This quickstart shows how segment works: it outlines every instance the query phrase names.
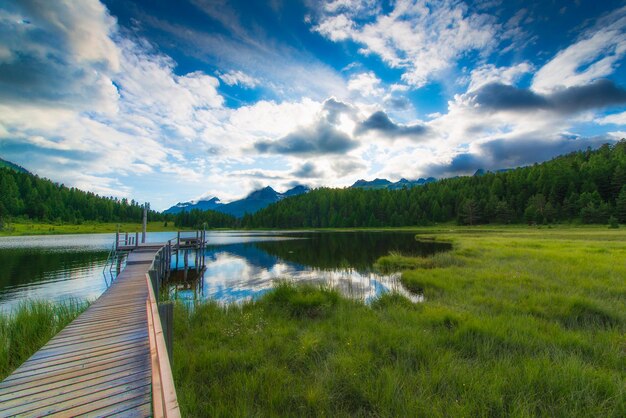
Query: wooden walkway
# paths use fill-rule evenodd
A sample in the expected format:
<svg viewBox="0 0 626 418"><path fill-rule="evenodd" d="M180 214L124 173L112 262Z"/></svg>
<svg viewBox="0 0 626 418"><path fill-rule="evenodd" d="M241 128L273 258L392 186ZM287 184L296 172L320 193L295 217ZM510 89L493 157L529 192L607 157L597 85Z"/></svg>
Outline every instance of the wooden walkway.
<svg viewBox="0 0 626 418"><path fill-rule="evenodd" d="M49 415L68 416L152 416L152 373L154 353L151 349L149 333L149 321L146 302L149 296L146 274L159 247L145 246L134 250L128 257L127 265L109 289L92 305L0 384L0 417L15 416L24 417Z"/></svg>

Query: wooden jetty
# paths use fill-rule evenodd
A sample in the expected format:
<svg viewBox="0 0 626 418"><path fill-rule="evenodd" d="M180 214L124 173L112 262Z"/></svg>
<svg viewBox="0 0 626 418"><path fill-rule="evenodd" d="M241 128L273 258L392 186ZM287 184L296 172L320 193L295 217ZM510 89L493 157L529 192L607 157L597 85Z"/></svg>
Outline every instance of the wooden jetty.
<svg viewBox="0 0 626 418"><path fill-rule="evenodd" d="M99 299L0 384L0 417L11 416L27 417L44 416L139 416L180 417L169 359L153 286L155 271L163 271L168 257L163 254L166 244L139 244L135 241L123 270Z"/></svg>

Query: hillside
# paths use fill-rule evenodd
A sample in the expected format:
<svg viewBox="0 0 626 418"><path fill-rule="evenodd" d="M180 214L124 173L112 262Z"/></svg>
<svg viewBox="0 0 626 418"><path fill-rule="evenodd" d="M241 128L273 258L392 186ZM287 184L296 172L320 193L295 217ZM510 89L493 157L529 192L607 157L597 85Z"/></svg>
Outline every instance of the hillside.
<svg viewBox="0 0 626 418"><path fill-rule="evenodd" d="M143 209L138 202L101 196L74 188L70 188L32 174L18 166L2 160L5 164L0 170L0 222L9 218L30 219L40 221L61 221L71 223L79 223L83 221L122 222L141 222ZM160 220L162 215L150 210L150 220Z"/></svg>
<svg viewBox="0 0 626 418"><path fill-rule="evenodd" d="M4 159L0 158L0 168L7 168L19 173L29 173L26 169L18 165Z"/></svg>
<svg viewBox="0 0 626 418"><path fill-rule="evenodd" d="M503 223L540 223L563 222L606 223L612 217L626 223L626 140L613 145L604 145L598 149L581 151L562 156L541 164L493 173L489 172L480 175L440 180L417 187L398 190L353 188L341 189L321 188L300 196L278 202L242 220L242 227L290 228L295 227L373 227L426 225L434 223L456 221L462 224Z"/></svg>

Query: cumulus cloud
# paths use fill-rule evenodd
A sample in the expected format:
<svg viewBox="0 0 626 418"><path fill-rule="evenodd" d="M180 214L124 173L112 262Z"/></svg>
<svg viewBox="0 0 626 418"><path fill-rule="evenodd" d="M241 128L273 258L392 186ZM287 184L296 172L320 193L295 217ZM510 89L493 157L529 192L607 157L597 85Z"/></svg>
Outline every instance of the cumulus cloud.
<svg viewBox="0 0 626 418"><path fill-rule="evenodd" d="M380 87L381 81L373 72L363 73L357 74L351 77L348 82L348 89L357 93L363 96L379 96L383 94L385 90Z"/></svg>
<svg viewBox="0 0 626 418"><path fill-rule="evenodd" d="M341 178L345 176L350 176L350 175L358 177L367 169L367 165L361 161L356 159L350 158L342 158L342 159L334 161L331 165L332 170L337 174L338 178Z"/></svg>
<svg viewBox="0 0 626 418"><path fill-rule="evenodd" d="M523 62L509 67L498 67L492 64L486 64L476 68L471 71L469 88L466 90L469 92L474 91L485 85L493 83L507 84L511 85L516 83L522 76L531 72L534 68L532 64L527 62Z"/></svg>
<svg viewBox="0 0 626 418"><path fill-rule="evenodd" d="M403 137L415 139L423 138L429 131L428 127L422 124L406 125L397 124L392 121L384 111L376 111L358 125L355 131L356 135L361 135L371 131L373 131L387 138L392 139Z"/></svg>
<svg viewBox="0 0 626 418"><path fill-rule="evenodd" d="M588 85L567 87L547 94L540 94L528 89L523 89L508 85L497 83L491 83L484 86L471 95L471 100L483 109L497 111L522 111L545 110L568 114L589 110L600 109L607 107L626 103L626 90L607 80L598 80Z"/></svg>
<svg viewBox="0 0 626 418"><path fill-rule="evenodd" d="M622 125L626 125L626 112L620 112L622 113L613 114L602 117L595 120L596 123L604 125L609 124Z"/></svg>
<svg viewBox="0 0 626 418"><path fill-rule="evenodd" d="M325 122L320 122L308 127L303 128L275 141L260 140L254 143L254 148L261 153L268 153L290 155L316 155L339 154L345 153L356 148L360 144L353 140L346 134L337 129L332 125Z"/></svg>
<svg viewBox="0 0 626 418"><path fill-rule="evenodd" d="M558 53L535 74L532 85L532 89L541 93L547 93L567 87L589 84L612 73L626 53L626 6L616 10L598 21L594 27L584 33L578 41Z"/></svg>
<svg viewBox="0 0 626 418"><path fill-rule="evenodd" d="M608 136L584 137L573 135L560 134L548 137L541 132L534 133L507 138L500 138L488 141L475 145L473 150L453 155L448 161L430 164L423 168L424 172L437 177L446 177L472 174L479 169L493 170L514 168L548 160L555 156L565 154L587 148L587 147L596 148L605 143L614 143L616 139Z"/></svg>
<svg viewBox="0 0 626 418"><path fill-rule="evenodd" d="M388 13L378 15L372 23L359 18L362 13L354 12L345 7L327 8L323 10L317 24L313 26L313 30L333 41L351 40L363 46L360 52L364 55L377 54L389 67L403 69L402 80L416 88L423 86L438 72L448 69L457 59L467 52L474 51L481 53L490 51L496 44L497 27L490 16L470 12L464 3L448 0L437 2L399 0L393 4L392 10Z"/></svg>
<svg viewBox="0 0 626 418"><path fill-rule="evenodd" d="M292 175L299 178L316 178L323 177L324 173L318 169L314 163L310 162L305 162L307 163L302 164L299 168L292 172Z"/></svg>
<svg viewBox="0 0 626 418"><path fill-rule="evenodd" d="M114 112L117 93L111 79L121 66L119 50L109 36L116 28L115 22L102 4L96 1L86 1L77 3L28 1L5 4L0 10L0 45L4 45L0 54L0 99L4 102L44 103L71 108L89 109L95 112Z"/></svg>

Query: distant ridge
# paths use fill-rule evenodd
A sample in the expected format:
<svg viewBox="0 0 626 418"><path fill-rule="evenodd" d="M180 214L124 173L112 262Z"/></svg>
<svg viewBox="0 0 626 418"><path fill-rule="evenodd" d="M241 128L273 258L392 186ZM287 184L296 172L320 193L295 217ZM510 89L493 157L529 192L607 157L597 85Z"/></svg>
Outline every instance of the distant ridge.
<svg viewBox="0 0 626 418"><path fill-rule="evenodd" d="M432 177L425 178L420 178L417 180L408 180L403 178L394 183L386 179L377 178L371 181L362 180L358 180L349 188L357 188L369 190L385 189L394 190L419 186L437 181L438 180Z"/></svg>
<svg viewBox="0 0 626 418"><path fill-rule="evenodd" d="M12 170L20 173L31 174L29 171L22 167L16 164L6 160L0 158L0 168L8 168Z"/></svg>
<svg viewBox="0 0 626 418"><path fill-rule="evenodd" d="M306 193L310 190L308 186L298 185L282 193L276 192L273 188L268 186L264 188L253 191L243 199L224 204L216 197L206 200L202 200L195 202L185 202L179 203L169 208L162 213L166 214L177 214L184 211L190 211L195 209L203 211L211 210L231 215L240 218L247 214L252 214L264 208L285 198Z"/></svg>

